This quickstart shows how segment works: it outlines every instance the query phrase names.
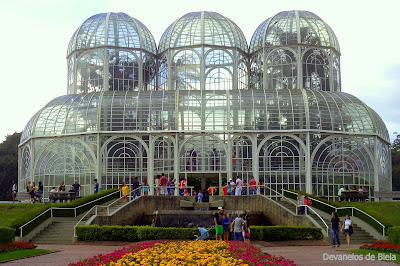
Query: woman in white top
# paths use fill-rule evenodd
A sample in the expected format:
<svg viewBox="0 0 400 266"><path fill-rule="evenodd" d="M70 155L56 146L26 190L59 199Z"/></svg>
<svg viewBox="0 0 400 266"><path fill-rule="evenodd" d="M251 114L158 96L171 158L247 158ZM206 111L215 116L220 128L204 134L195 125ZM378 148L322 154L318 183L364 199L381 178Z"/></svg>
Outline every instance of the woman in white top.
<svg viewBox="0 0 400 266"><path fill-rule="evenodd" d="M346 214L344 224L343 222L341 230L342 232L344 228L344 232L346 236L347 243L347 247L350 247L350 237L352 233L353 235L353 224L349 217L350 216Z"/></svg>

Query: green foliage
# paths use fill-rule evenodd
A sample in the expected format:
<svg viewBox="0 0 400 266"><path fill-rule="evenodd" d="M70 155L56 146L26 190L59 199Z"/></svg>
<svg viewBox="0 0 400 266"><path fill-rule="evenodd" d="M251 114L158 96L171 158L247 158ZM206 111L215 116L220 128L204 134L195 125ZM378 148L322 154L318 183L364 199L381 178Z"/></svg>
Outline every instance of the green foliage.
<svg viewBox="0 0 400 266"><path fill-rule="evenodd" d="M14 230L13 228L5 227L0 227L0 244L12 243L15 239L14 234Z"/></svg>
<svg viewBox="0 0 400 266"><path fill-rule="evenodd" d="M4 262L12 260L20 259L25 258L36 256L44 254L52 253L55 252L51 250L37 249L26 249L24 250L20 250L9 252L0 253L0 262Z"/></svg>
<svg viewBox="0 0 400 266"><path fill-rule="evenodd" d="M393 186L393 190L400 191L400 135L397 135L397 137L393 142L391 146L392 166L392 174Z"/></svg>
<svg viewBox="0 0 400 266"><path fill-rule="evenodd" d="M197 228L168 228L144 226L108 226L88 225L76 226L76 232L79 241L127 241L131 242L149 240L183 239L194 239L194 235L200 234ZM250 226L251 234L251 239L256 240L282 240L305 239L323 239L322 229L314 227L296 226L292 227L288 226ZM214 228L208 228L210 237L210 239L215 239L215 232Z"/></svg>
<svg viewBox="0 0 400 266"><path fill-rule="evenodd" d="M273 241L293 240L316 239L322 239L323 235L321 229L316 227L296 226L250 226L251 235L250 235L252 240Z"/></svg>
<svg viewBox="0 0 400 266"><path fill-rule="evenodd" d="M388 243L395 244L400 244L400 226L396 226L388 229Z"/></svg>
<svg viewBox="0 0 400 266"><path fill-rule="evenodd" d="M14 133L14 134L6 136L6 140L0 143L0 200L12 200L11 193L12 181L18 181L18 146L20 139L22 133Z"/></svg>

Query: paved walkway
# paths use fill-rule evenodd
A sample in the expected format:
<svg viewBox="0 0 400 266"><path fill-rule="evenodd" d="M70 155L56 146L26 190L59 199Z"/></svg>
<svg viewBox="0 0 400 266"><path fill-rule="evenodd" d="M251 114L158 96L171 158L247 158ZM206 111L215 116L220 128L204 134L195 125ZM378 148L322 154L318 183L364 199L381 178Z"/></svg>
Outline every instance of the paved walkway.
<svg viewBox="0 0 400 266"><path fill-rule="evenodd" d="M306 241L278 241L274 242L254 241L251 243L260 248L263 252L275 255L280 255L287 259L293 260L298 265L308 265L312 266L317 265L356 265L367 265L386 266L395 265L390 262L380 261L376 260L372 261L361 260L328 260L324 260L324 256L333 255L345 255L349 256L350 253L346 252L347 247L333 248L327 243L323 241L318 241L308 240ZM119 242L96 242L94 243L83 243L71 245L38 245L38 248L44 249L56 250L60 252L40 256L8 262L1 265L42 266L65 266L72 262L77 262L81 259L92 257L100 253L107 254L112 252L117 249L121 249L122 247L131 243ZM359 247L354 245L349 249L355 249Z"/></svg>

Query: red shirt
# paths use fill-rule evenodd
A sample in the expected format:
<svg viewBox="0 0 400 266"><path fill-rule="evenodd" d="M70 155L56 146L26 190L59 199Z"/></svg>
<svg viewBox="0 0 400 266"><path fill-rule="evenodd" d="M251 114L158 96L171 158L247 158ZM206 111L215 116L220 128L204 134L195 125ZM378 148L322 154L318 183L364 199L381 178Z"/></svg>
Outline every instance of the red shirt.
<svg viewBox="0 0 400 266"><path fill-rule="evenodd" d="M224 186L223 189L223 193L224 195L228 195L227 188L227 186Z"/></svg>
<svg viewBox="0 0 400 266"><path fill-rule="evenodd" d="M251 179L249 182L250 189L256 189L257 181L256 183L255 179Z"/></svg>
<svg viewBox="0 0 400 266"><path fill-rule="evenodd" d="M167 177L163 176L160 178L160 185L163 186L167 186L168 181Z"/></svg>
<svg viewBox="0 0 400 266"><path fill-rule="evenodd" d="M185 186L186 182L185 180L181 180L179 183L180 186L183 187Z"/></svg>

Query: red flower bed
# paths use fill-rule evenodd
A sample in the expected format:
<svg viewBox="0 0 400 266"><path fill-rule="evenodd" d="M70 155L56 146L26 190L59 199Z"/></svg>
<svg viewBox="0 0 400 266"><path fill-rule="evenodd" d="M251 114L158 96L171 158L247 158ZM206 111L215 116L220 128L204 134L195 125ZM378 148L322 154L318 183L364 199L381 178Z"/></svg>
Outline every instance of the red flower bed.
<svg viewBox="0 0 400 266"><path fill-rule="evenodd" d="M388 240L379 240L375 242L369 245L369 244L362 245L360 248L361 249L366 249L375 250L383 252L399 253L400 255L400 245L398 244L391 244L386 241Z"/></svg>
<svg viewBox="0 0 400 266"><path fill-rule="evenodd" d="M71 263L67 266L96 266L107 263L112 262L114 262L121 258L125 254L133 252L137 252L144 249L150 248L155 245L153 244L159 243L166 242L164 241L149 241L151 242L147 242L130 245L119 250L115 250L113 253L107 254L99 254L91 258L88 258L76 263Z"/></svg>
<svg viewBox="0 0 400 266"><path fill-rule="evenodd" d="M14 251L18 250L33 249L37 246L31 243L27 243L23 240L20 241L14 241L13 243L9 243L0 245L0 253L3 252Z"/></svg>
<svg viewBox="0 0 400 266"><path fill-rule="evenodd" d="M250 245L243 242L235 241L229 241L229 249L231 253L244 261L244 263L251 265L259 266L264 265L280 265L295 266L294 261L288 260L280 256L276 256L262 253L262 251L258 248L257 248L250 244Z"/></svg>

